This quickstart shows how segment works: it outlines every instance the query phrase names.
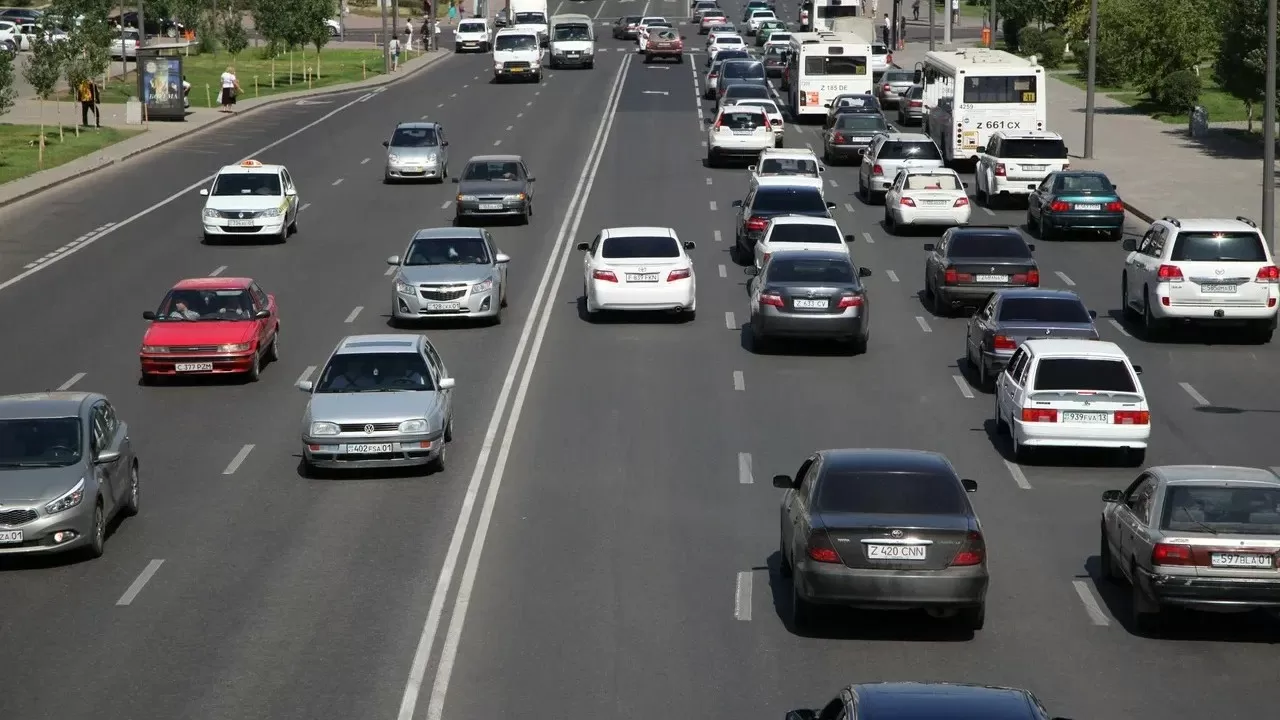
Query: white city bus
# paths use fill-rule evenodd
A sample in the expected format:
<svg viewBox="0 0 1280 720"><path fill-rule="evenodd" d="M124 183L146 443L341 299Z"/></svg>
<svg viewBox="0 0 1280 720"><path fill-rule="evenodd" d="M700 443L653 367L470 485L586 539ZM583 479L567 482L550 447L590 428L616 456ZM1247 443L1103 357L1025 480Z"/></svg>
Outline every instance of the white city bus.
<svg viewBox="0 0 1280 720"><path fill-rule="evenodd" d="M790 57L787 69L787 104L796 120L826 116L828 104L838 95L849 93L871 93L873 87L871 69L871 45L868 40L851 33L793 33L790 42Z"/></svg>
<svg viewBox="0 0 1280 720"><path fill-rule="evenodd" d="M799 17L800 29L807 32L830 31L835 30L834 22L837 18L846 17L857 17L861 0L805 0L801 4Z"/></svg>
<svg viewBox="0 0 1280 720"><path fill-rule="evenodd" d="M1026 59L1004 51L981 48L970 48L956 51L930 51L918 66L923 75L924 132L931 136L948 162L973 160L977 149L984 147L993 132L1003 130L1018 132L1047 130L1045 69L1033 57Z"/></svg>

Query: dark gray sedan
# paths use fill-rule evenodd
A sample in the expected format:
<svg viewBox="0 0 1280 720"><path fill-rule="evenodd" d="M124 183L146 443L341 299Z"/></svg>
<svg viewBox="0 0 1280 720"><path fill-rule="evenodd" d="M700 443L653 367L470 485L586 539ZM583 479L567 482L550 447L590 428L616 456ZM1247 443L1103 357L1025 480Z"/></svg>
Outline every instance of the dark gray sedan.
<svg viewBox="0 0 1280 720"><path fill-rule="evenodd" d="M833 125L822 132L823 142L823 158L829 165L852 160L860 160L863 151L868 148L875 135L893 131L883 116L878 113L846 113L836 116Z"/></svg>
<svg viewBox="0 0 1280 720"><path fill-rule="evenodd" d="M979 387L987 391L1019 345L1029 339L1054 338L1100 339L1094 321L1097 313L1089 309L1074 291L1034 288L1004 290L993 294L988 302L970 318L967 330L965 356L967 362L977 375Z"/></svg>
<svg viewBox="0 0 1280 720"><path fill-rule="evenodd" d="M537 179L529 176L527 168L521 157L514 155L483 155L473 157L468 161L460 177L454 177L453 182L460 185L456 199L456 222L461 225L469 219L491 217L516 219L522 224L528 224L533 212L534 194L532 184Z"/></svg>
<svg viewBox="0 0 1280 720"><path fill-rule="evenodd" d="M987 302L994 291L1016 287L1038 287L1040 282L1038 266L1032 254L1036 246L1026 243L1018 229L1002 226L971 226L949 228L938 242L925 244L923 249L929 253L925 263L925 298L936 316L947 317L957 308L979 306Z"/></svg>
<svg viewBox="0 0 1280 720"><path fill-rule="evenodd" d="M836 339L850 343L855 354L865 353L869 337L869 303L861 278L871 276L871 270L855 266L847 252L820 250L796 250L774 253L759 270L753 267L745 268L743 272L754 277L750 284L751 296L750 335L754 349L764 349L769 340L780 337Z"/></svg>
<svg viewBox="0 0 1280 720"><path fill-rule="evenodd" d="M819 450L801 465L795 476L776 475L772 485L785 491L781 503L780 574L791 579L791 617L793 629L802 630L812 624L814 604L877 609L926 609L939 616L953 617L968 630L981 630L985 622L985 598L989 581L983 531L966 493L977 491L977 482L961 478L947 458L937 453L914 450L878 449Z"/></svg>

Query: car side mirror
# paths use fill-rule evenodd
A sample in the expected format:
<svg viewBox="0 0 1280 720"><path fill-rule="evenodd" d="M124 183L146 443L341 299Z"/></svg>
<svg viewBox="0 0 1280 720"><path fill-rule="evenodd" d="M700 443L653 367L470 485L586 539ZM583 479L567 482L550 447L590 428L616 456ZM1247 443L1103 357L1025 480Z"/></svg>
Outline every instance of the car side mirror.
<svg viewBox="0 0 1280 720"><path fill-rule="evenodd" d="M531 177L527 178L527 182L533 183L531 182L536 182L537 177Z"/></svg>
<svg viewBox="0 0 1280 720"><path fill-rule="evenodd" d="M818 169L818 173L822 173L826 172L827 168L824 166L819 166Z"/></svg>
<svg viewBox="0 0 1280 720"><path fill-rule="evenodd" d="M495 262L498 264L505 264L510 262L511 257L503 253L497 253L495 256Z"/></svg>
<svg viewBox="0 0 1280 720"><path fill-rule="evenodd" d="M206 197L210 194L208 189L201 189L199 192L200 195Z"/></svg>
<svg viewBox="0 0 1280 720"><path fill-rule="evenodd" d="M444 147L448 147L450 143L446 140L447 141L442 141L441 146Z"/></svg>
<svg viewBox="0 0 1280 720"><path fill-rule="evenodd" d="M927 252L934 252L937 246L933 243L927 243L923 245L923 249Z"/></svg>
<svg viewBox="0 0 1280 720"><path fill-rule="evenodd" d="M1120 490L1107 490L1102 493L1102 501L1105 503L1117 503L1123 501L1123 492Z"/></svg>
<svg viewBox="0 0 1280 720"><path fill-rule="evenodd" d="M383 147L389 147L389 141L384 140L381 144L382 144Z"/></svg>
<svg viewBox="0 0 1280 720"><path fill-rule="evenodd" d="M754 266L743 268L744 274L748 276L759 276L759 269Z"/></svg>
<svg viewBox="0 0 1280 720"><path fill-rule="evenodd" d="M683 241L683 245L684 249L689 250L694 250L696 247L696 243L693 241Z"/></svg>
<svg viewBox="0 0 1280 720"><path fill-rule="evenodd" d="M285 197L292 197L297 195L296 189L292 188L288 188L285 192Z"/></svg>
<svg viewBox="0 0 1280 720"><path fill-rule="evenodd" d="M1112 190L1118 190L1118 186L1114 185L1112 186Z"/></svg>
<svg viewBox="0 0 1280 720"><path fill-rule="evenodd" d="M748 168L747 168L749 172L753 173L757 172L757 166L755 165L749 165Z"/></svg>
<svg viewBox="0 0 1280 720"><path fill-rule="evenodd" d="M587 252L590 248L590 243L585 242L581 242L577 244L577 250Z"/></svg>
<svg viewBox="0 0 1280 720"><path fill-rule="evenodd" d="M966 182L962 182L962 188L967 189L969 188L969 184Z"/></svg>
<svg viewBox="0 0 1280 720"><path fill-rule="evenodd" d="M827 103L823 106L828 109L832 107L832 103Z"/></svg>
<svg viewBox="0 0 1280 720"><path fill-rule="evenodd" d="M158 319L156 312L152 311L144 311L142 314L142 319L147 320L154 321Z"/></svg>
<svg viewBox="0 0 1280 720"><path fill-rule="evenodd" d="M775 475L772 480L774 488L785 489L791 489L795 487L795 482L789 475Z"/></svg>
<svg viewBox="0 0 1280 720"><path fill-rule="evenodd" d="M866 267L858 267L858 273L860 278L864 278L871 277L873 274L872 270Z"/></svg>
<svg viewBox="0 0 1280 720"><path fill-rule="evenodd" d="M974 150L974 154L979 156L984 155L986 154L984 149L980 148Z"/></svg>
<svg viewBox="0 0 1280 720"><path fill-rule="evenodd" d="M272 313L268 310L264 309L255 313L254 318L257 319L266 319L270 317Z"/></svg>
<svg viewBox="0 0 1280 720"><path fill-rule="evenodd" d="M830 210L834 209L837 207L836 203L832 202L826 202L825 204L827 209Z"/></svg>
<svg viewBox="0 0 1280 720"><path fill-rule="evenodd" d="M1138 365L1134 365L1133 368L1135 374L1137 375L1141 375L1143 374L1143 370L1142 366Z"/></svg>
<svg viewBox="0 0 1280 720"><path fill-rule="evenodd" d="M454 184L458 184L460 181L460 179L456 177L455 177L451 179Z"/></svg>
<svg viewBox="0 0 1280 720"><path fill-rule="evenodd" d="M856 236L852 234L844 234L844 241L847 243L852 243L856 241Z"/></svg>
<svg viewBox="0 0 1280 720"><path fill-rule="evenodd" d="M394 256L389 256L386 260L387 265L397 266L401 264L401 257L397 255L392 255Z"/></svg>
<svg viewBox="0 0 1280 720"><path fill-rule="evenodd" d="M736 200L732 201L731 206L735 208L739 208L743 207L743 201L741 200Z"/></svg>
<svg viewBox="0 0 1280 720"><path fill-rule="evenodd" d="M962 485L965 491L969 493L977 492L978 487L977 481L970 479L962 479Z"/></svg>
<svg viewBox="0 0 1280 720"><path fill-rule="evenodd" d="M1122 242L1122 248L1124 251L1131 252L1136 251L1137 244L1136 239L1132 238L1125 238Z"/></svg>
<svg viewBox="0 0 1280 720"><path fill-rule="evenodd" d="M118 450L104 450L99 452L95 458L95 464L106 464L118 461L121 457L121 452Z"/></svg>
<svg viewBox="0 0 1280 720"><path fill-rule="evenodd" d="M1027 246L1029 252L1035 252L1036 248L1035 244L1031 243L1028 243Z"/></svg>
<svg viewBox="0 0 1280 720"><path fill-rule="evenodd" d="M454 388L456 384L455 378L441 378L439 382L439 388L442 390L449 390Z"/></svg>
<svg viewBox="0 0 1280 720"><path fill-rule="evenodd" d="M1097 311L1093 310L1089 310L1088 312L1091 319L1096 319L1098 315L1097 316Z"/></svg>
<svg viewBox="0 0 1280 720"><path fill-rule="evenodd" d="M301 392L309 393L313 391L314 387L313 381L308 380L304 380L298 382L296 386Z"/></svg>

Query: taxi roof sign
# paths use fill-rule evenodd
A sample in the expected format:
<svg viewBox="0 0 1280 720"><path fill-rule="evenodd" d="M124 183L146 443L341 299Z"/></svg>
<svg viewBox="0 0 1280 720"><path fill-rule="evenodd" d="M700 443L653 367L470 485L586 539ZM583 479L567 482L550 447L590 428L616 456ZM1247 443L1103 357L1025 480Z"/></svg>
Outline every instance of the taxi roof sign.
<svg viewBox="0 0 1280 720"><path fill-rule="evenodd" d="M244 161L240 163L240 167L249 168L260 168L264 165L259 161L253 159L249 159Z"/></svg>

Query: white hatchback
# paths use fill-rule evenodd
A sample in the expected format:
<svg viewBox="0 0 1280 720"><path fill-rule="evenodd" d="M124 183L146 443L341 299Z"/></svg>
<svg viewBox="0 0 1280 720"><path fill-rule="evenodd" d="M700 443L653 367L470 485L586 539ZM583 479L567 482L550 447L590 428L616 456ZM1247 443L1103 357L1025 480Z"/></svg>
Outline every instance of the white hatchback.
<svg viewBox="0 0 1280 720"><path fill-rule="evenodd" d="M771 219L760 242L756 243L754 250L754 266L760 270L775 252L791 250L821 250L849 254L848 243L854 242L854 235L844 235L834 219L806 216L779 216Z"/></svg>
<svg viewBox="0 0 1280 720"><path fill-rule="evenodd" d="M955 171L947 168L908 168L900 171L886 194L884 222L886 230L895 235L900 228L921 225L937 225L952 227L969 224L971 214L971 205L966 191L967 186Z"/></svg>
<svg viewBox="0 0 1280 720"><path fill-rule="evenodd" d="M603 229L591 243L578 243L577 248L584 252L583 265L585 307L588 318L594 318L602 311L680 311L684 320L692 320L696 312L696 277L688 251L696 247L692 241L680 241L674 229L657 227L624 227Z"/></svg>
<svg viewBox="0 0 1280 720"><path fill-rule="evenodd" d="M1143 464L1150 433L1150 411L1140 379L1141 368L1133 365L1122 349L1114 343L1095 340L1063 339L1037 339L1024 342L1015 352L996 381L995 420L997 433L1010 435L1015 461L1026 463L1035 451L1044 448L1084 447L1123 450L1129 464L1136 466Z"/></svg>

